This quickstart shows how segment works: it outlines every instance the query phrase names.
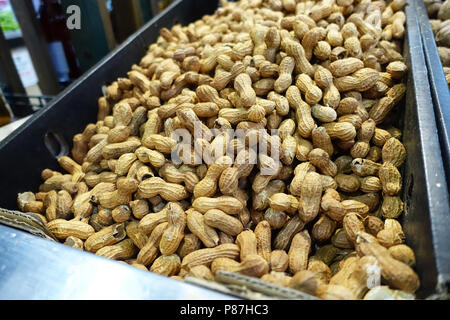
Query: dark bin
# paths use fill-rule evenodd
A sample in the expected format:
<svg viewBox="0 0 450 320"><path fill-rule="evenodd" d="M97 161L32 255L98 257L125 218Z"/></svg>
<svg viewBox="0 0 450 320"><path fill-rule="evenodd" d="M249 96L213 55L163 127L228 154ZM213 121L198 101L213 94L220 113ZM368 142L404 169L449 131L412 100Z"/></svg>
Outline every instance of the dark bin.
<svg viewBox="0 0 450 320"><path fill-rule="evenodd" d="M434 105L436 119L438 126L441 146L444 160L444 164L448 180L450 177L450 91L444 75L442 64L438 53L436 44L427 13L424 2L417 0L415 3L419 24L424 50L425 58L428 70L428 76L430 84L431 93Z"/></svg>
<svg viewBox="0 0 450 320"><path fill-rule="evenodd" d="M425 298L432 294L445 292L450 280L450 215L448 190L442 157L448 150L447 146L440 144L420 32L413 0L409 0L405 9L407 17L407 33L404 53L409 70L405 103L394 111L397 115L396 125L403 129L403 138L408 154L403 169L403 199L405 203L405 211L402 221L409 245L415 250L417 262L416 270L421 278L421 287L417 298ZM28 122L0 144L0 189L2 193L0 207L15 209L17 192L39 189L41 170L45 168L59 169L55 155L70 150L72 137L83 130L86 124L96 121L97 100L102 94L101 87L124 75L145 53L149 44L155 41L161 27L169 27L175 23L186 24L214 11L218 1L177 0L164 13L151 21L56 98L51 104L39 112ZM26 293L20 294L30 281L36 281L36 275L29 277L22 274L21 281L12 283L0 280L0 296L7 297L7 293L19 292L14 297L28 298ZM49 249L57 247L57 253L66 260L72 255L87 264L97 265L99 257L83 252L76 252L71 248L48 242ZM16 259L8 264L6 270L0 272L0 278L8 279L24 269L25 260ZM0 250L0 261L5 261L5 255L12 254L18 245L10 235L12 231L1 239L0 248L8 244L11 250ZM44 240L27 235L32 247L39 246L42 250L27 253L30 258L39 259L46 246ZM47 267L63 280L68 275L59 264L56 258L54 263ZM166 278L168 288L184 288L188 284L178 283ZM147 276L138 270L133 271L140 277L160 277L149 273ZM66 147L58 147L57 139L65 141ZM159 293L154 292L145 297L156 299ZM0 226L0 234L5 234L5 230L14 230ZM47 134L47 145L53 145L51 153L44 142ZM40 279L41 286L45 286L45 280Z"/></svg>

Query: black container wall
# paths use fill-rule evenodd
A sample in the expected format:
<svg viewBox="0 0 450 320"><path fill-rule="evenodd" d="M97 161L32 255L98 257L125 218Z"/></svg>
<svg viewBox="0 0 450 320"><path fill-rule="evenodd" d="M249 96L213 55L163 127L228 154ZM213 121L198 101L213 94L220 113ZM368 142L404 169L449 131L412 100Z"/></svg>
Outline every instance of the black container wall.
<svg viewBox="0 0 450 320"><path fill-rule="evenodd" d="M450 178L450 109L449 105L450 99L450 91L444 75L443 69L437 48L435 40L428 17L424 2L419 0L416 0L415 3L424 50L427 66L431 92L435 109L436 121L437 121L441 145L443 151L444 163L448 181Z"/></svg>
<svg viewBox="0 0 450 320"><path fill-rule="evenodd" d="M409 71L405 107L396 109L400 115L400 123L404 131L403 139L408 152L407 160L403 167L403 199L405 203L405 213L403 219L404 229L407 235L407 243L416 251L417 269L423 285L418 294L422 298L436 292L438 284L445 286L450 278L450 216L448 190L437 131L418 22L412 0L408 0L405 10L407 15L407 38L404 52ZM101 86L108 84L117 78L125 75L133 63L137 63L147 50L148 45L156 40L160 27L170 27L175 21L185 25L207 13L212 13L217 6L217 1L177 0L169 9L167 13L150 22L74 84L57 97L53 103L33 117L33 119L0 144L0 189L2 193L0 200L0 207L15 209L17 192L37 190L40 183L40 171L45 168L59 169L54 156L45 145L44 138L48 132L53 132L67 143L66 151L70 149L73 135L82 131L87 123L95 122L97 110L96 106L97 100L102 94ZM55 146L53 153L60 153Z"/></svg>
<svg viewBox="0 0 450 320"><path fill-rule="evenodd" d="M407 242L415 251L417 263L416 268L421 280L421 287L418 293L419 297L424 298L434 293L446 291L450 282L450 211L448 187L445 173L443 156L449 151L440 144L428 77L418 19L416 13L416 0L407 2L405 9L407 17L407 40L404 51L406 62L409 68L405 106L403 139L408 155L402 172L403 180L403 200L405 204L405 212L402 219L403 227L407 238Z"/></svg>

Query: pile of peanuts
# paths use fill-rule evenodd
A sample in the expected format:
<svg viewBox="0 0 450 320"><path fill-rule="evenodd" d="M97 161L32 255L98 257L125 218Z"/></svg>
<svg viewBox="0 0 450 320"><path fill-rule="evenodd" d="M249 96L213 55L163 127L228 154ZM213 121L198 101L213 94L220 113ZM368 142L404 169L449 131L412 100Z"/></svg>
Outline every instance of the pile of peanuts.
<svg viewBox="0 0 450 320"><path fill-rule="evenodd" d="M311 1L287 0L255 0L228 2L223 0L216 12L186 26L176 25L170 30L163 27L157 40L126 76L112 83L98 101L98 119L73 138L72 158L65 156L58 160L66 174L47 169L42 172L43 181L38 193L26 192L18 195L20 210L38 213L55 236L67 245L179 280L190 276L212 281L217 270L235 272L308 293L323 299L409 299L420 286L419 278L412 268L415 263L414 252L404 243L405 236L398 220L404 209L401 198L402 180L399 168L405 161L406 151L401 141L401 131L384 120L401 111L398 105L406 91L404 80L407 70L402 54L402 42L405 31L404 0L333 0ZM203 135L190 143L209 152L182 154L190 159L200 155L201 164L175 163L170 154L181 145L172 134L181 127L193 134L195 124L199 124ZM252 155L248 139L229 136L229 129L243 129L279 152L280 165L272 155L258 155L256 165L247 161ZM272 174L264 174L262 168L276 168ZM278 135L268 134L273 129L278 129Z"/></svg>

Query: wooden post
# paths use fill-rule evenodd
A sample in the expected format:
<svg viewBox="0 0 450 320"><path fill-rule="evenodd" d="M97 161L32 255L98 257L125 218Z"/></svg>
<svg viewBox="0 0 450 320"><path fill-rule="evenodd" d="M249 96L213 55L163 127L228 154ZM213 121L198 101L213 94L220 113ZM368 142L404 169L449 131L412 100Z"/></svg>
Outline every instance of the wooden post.
<svg viewBox="0 0 450 320"><path fill-rule="evenodd" d="M24 94L25 90L22 83L19 75L15 66L11 53L10 48L6 40L3 32L0 27L0 81L6 84L7 88L9 92L14 93Z"/></svg>
<svg viewBox="0 0 450 320"><path fill-rule="evenodd" d="M140 0L130 0L131 10L133 15L133 19L135 27L135 31L136 30L143 26L144 22Z"/></svg>
<svg viewBox="0 0 450 320"><path fill-rule="evenodd" d="M18 94L25 95L26 93L21 80L14 63L9 46L5 38L1 28L0 29L0 81L6 85L6 90L11 94ZM11 104L12 111L14 115L19 116L23 116L34 113L31 107L29 104L22 104L18 109L15 105ZM6 105L0 107L0 126L8 121L6 114L4 111L6 109ZM2 100L0 104L4 104L4 101ZM3 95L1 98L0 99L3 99ZM23 99L26 101L26 98Z"/></svg>
<svg viewBox="0 0 450 320"><path fill-rule="evenodd" d="M60 88L55 70L49 52L47 43L39 25L33 5L31 0L11 0L11 4L20 26L25 44L28 50L39 80L39 86L43 94L54 95L60 93Z"/></svg>
<svg viewBox="0 0 450 320"><path fill-rule="evenodd" d="M149 0L152 12L153 17L156 16L159 12L159 0Z"/></svg>
<svg viewBox="0 0 450 320"><path fill-rule="evenodd" d="M110 17L109 12L106 6L106 0L97 0L97 2L102 21L105 34L107 42L108 42L109 49L112 50L116 47L116 41Z"/></svg>

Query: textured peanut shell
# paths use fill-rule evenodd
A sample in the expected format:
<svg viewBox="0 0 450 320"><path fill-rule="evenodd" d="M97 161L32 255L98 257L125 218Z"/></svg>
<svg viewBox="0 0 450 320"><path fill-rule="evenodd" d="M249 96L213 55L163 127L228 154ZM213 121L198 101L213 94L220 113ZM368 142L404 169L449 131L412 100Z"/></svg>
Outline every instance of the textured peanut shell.
<svg viewBox="0 0 450 320"><path fill-rule="evenodd" d="M131 239L126 239L114 245L108 246L103 247L96 252L96 255L103 256L103 257L115 260L120 259L128 259L132 257L137 253L138 249L134 244Z"/></svg>
<svg viewBox="0 0 450 320"><path fill-rule="evenodd" d="M179 204L175 203L169 203L166 210L167 214L168 222L168 227L164 232L161 238L159 247L161 254L168 256L176 252L184 236L184 230L186 226L186 215L183 209Z"/></svg>
<svg viewBox="0 0 450 320"><path fill-rule="evenodd" d="M420 285L419 279L416 273L406 264L391 257L387 249L376 243L362 243L358 245L358 252L365 257L366 255L373 256L377 259L381 269L381 274L385 282L390 286L410 293L414 293Z"/></svg>
<svg viewBox="0 0 450 320"><path fill-rule="evenodd" d="M87 239L95 233L95 230L89 225L80 221L67 221L63 219L56 219L47 223L47 228L59 239L65 239L71 236L84 240Z"/></svg>
<svg viewBox="0 0 450 320"><path fill-rule="evenodd" d="M205 223L203 215L197 211L193 210L188 210L186 214L187 214L187 226L191 232L197 236L202 242L206 247L215 247L219 242L219 237L215 229L209 226Z"/></svg>
<svg viewBox="0 0 450 320"><path fill-rule="evenodd" d="M235 236L242 232L243 228L242 223L238 219L231 216L220 210L216 209L212 209L207 211L204 215L204 219L205 223L209 226L220 230L230 235Z"/></svg>
<svg viewBox="0 0 450 320"><path fill-rule="evenodd" d="M306 175L301 188L301 194L300 201L301 205L299 208L299 214L301 219L306 222L312 221L317 215L319 211L322 192L322 186L320 182L320 178L318 174L314 172L310 172L306 174Z"/></svg>
<svg viewBox="0 0 450 320"><path fill-rule="evenodd" d="M188 233L186 234L185 234L177 250L177 254L182 258L188 254L202 248L202 244L200 240L197 236L192 233Z"/></svg>
<svg viewBox="0 0 450 320"><path fill-rule="evenodd" d="M124 239L126 236L125 226L123 222L118 224L114 224L99 231L93 234L87 238L84 244L86 251L95 252L101 248L105 246L109 246L114 244Z"/></svg>
<svg viewBox="0 0 450 320"><path fill-rule="evenodd" d="M269 262L271 271L278 272L284 272L287 270L289 263L289 257L285 250L275 250L271 252L270 256L270 260Z"/></svg>
<svg viewBox="0 0 450 320"><path fill-rule="evenodd" d="M139 222L137 221L132 221L126 225L126 232L128 236L139 249L142 249L148 241L148 236L141 232L141 231L139 227Z"/></svg>
<svg viewBox="0 0 450 320"><path fill-rule="evenodd" d="M226 258L235 259L239 257L240 250L238 246L234 244L223 244L213 248L201 249L191 253L184 257L182 261L182 268L189 268L200 265L208 265L217 258Z"/></svg>
<svg viewBox="0 0 450 320"><path fill-rule="evenodd" d="M246 230L237 235L236 239L236 243L240 248L240 257L241 261L245 259L248 256L257 254L257 239L253 231L249 230Z"/></svg>
<svg viewBox="0 0 450 320"><path fill-rule="evenodd" d="M302 220L299 215L296 215L285 224L283 228L279 231L274 240L273 245L274 249L281 250L287 250L293 237L296 234L304 228L305 224Z"/></svg>
<svg viewBox="0 0 450 320"><path fill-rule="evenodd" d="M311 238L306 230L299 233L294 236L291 243L288 254L289 258L289 271L294 274L299 271L307 269L309 252L311 247Z"/></svg>
<svg viewBox="0 0 450 320"><path fill-rule="evenodd" d="M267 261L269 262L269 260L271 256L271 229L270 225L267 221L263 220L256 225L254 232L256 239L257 253Z"/></svg>
<svg viewBox="0 0 450 320"><path fill-rule="evenodd" d="M192 205L195 209L202 213L206 213L209 210L214 209L218 209L223 211L229 214L238 214L243 209L243 205L240 201L233 197L229 196L223 196L215 198L202 197L195 199Z"/></svg>
<svg viewBox="0 0 450 320"><path fill-rule="evenodd" d="M336 222L323 213L318 220L314 223L311 235L313 239L320 243L329 240L333 234L336 228Z"/></svg>
<svg viewBox="0 0 450 320"><path fill-rule="evenodd" d="M353 212L350 212L345 215L343 222L343 226L346 233L347 237L351 242L355 243L357 238L358 232L365 231L364 225L360 218L358 214Z"/></svg>
<svg viewBox="0 0 450 320"><path fill-rule="evenodd" d="M157 257L159 253L159 246L161 238L163 233L166 229L168 225L168 222L163 222L156 227L152 232L148 238L147 242L144 246L139 252L137 256L137 262L146 266L150 265Z"/></svg>
<svg viewBox="0 0 450 320"><path fill-rule="evenodd" d="M180 269L181 265L181 261L180 257L175 254L171 254L173 255L165 256L161 256L155 260L150 268L150 271L156 273L167 276L172 276L178 273Z"/></svg>

